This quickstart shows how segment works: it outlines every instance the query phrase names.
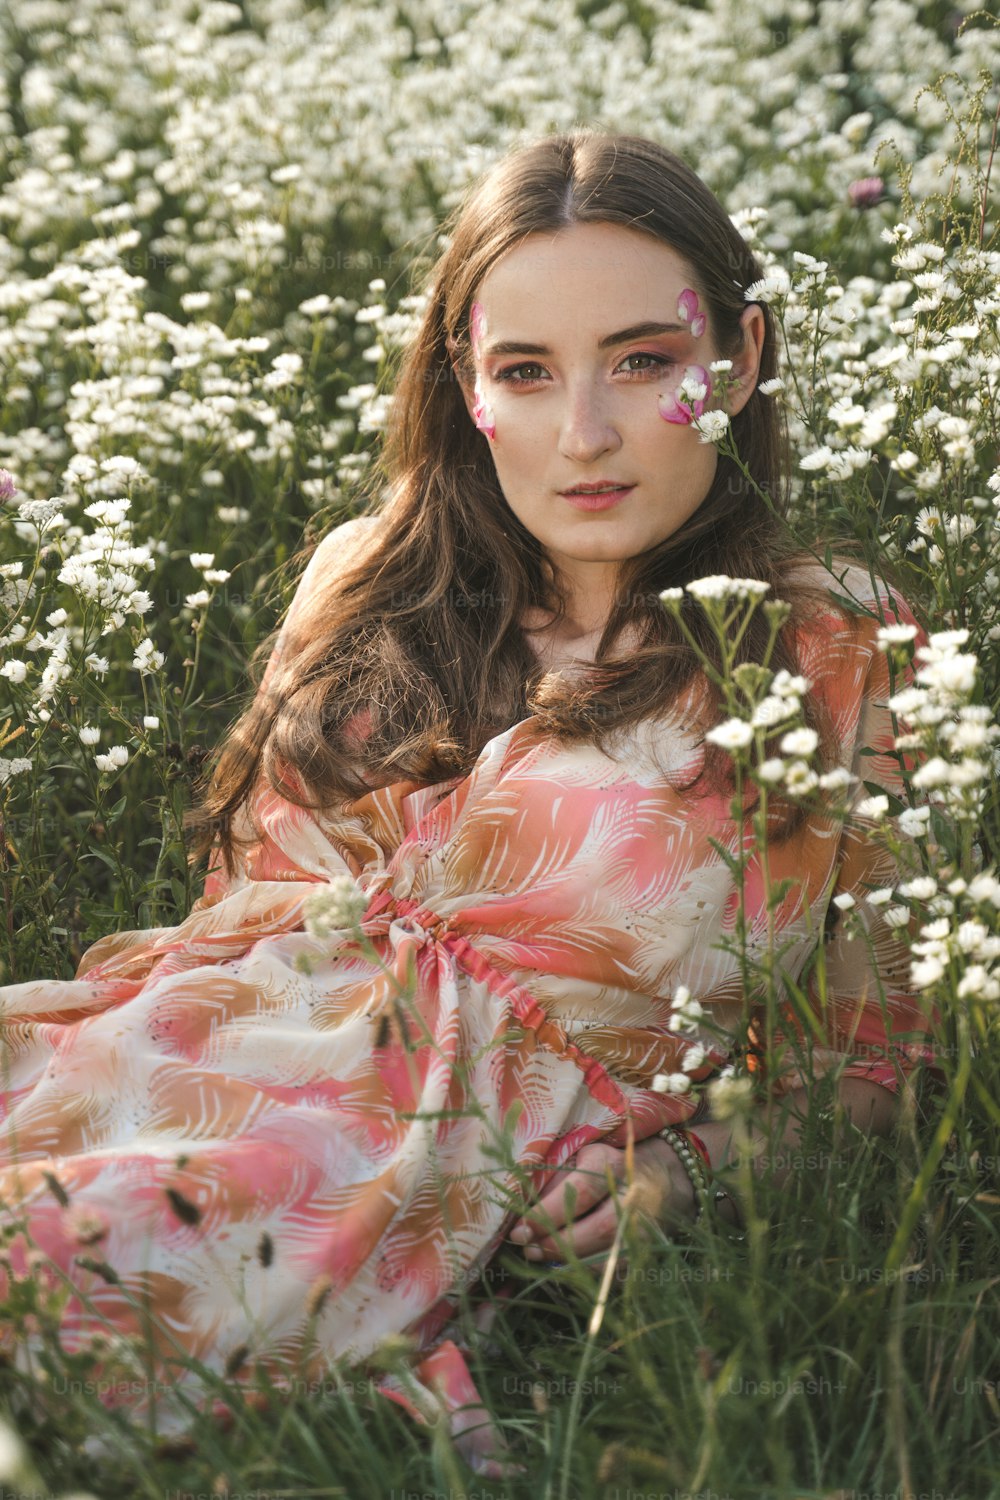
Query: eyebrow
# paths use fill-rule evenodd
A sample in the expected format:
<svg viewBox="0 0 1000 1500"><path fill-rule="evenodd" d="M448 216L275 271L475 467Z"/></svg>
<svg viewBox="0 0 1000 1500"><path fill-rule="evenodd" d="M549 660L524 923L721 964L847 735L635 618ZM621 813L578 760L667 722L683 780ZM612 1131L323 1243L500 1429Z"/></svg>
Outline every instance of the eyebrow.
<svg viewBox="0 0 1000 1500"><path fill-rule="evenodd" d="M647 321L607 335L599 341L598 348L603 350L636 339L668 333L689 332L689 325L677 323L663 323ZM538 354L549 355L553 352L548 346L536 343L515 341L499 341L486 344L484 352L488 355Z"/></svg>

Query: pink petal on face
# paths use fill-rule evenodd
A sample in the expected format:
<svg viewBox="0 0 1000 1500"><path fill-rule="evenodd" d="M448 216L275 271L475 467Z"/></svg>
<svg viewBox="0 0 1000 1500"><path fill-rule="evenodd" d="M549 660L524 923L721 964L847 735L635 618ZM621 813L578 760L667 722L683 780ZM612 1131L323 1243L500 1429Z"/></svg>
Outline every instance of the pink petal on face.
<svg viewBox="0 0 1000 1500"><path fill-rule="evenodd" d="M481 376L477 375L474 389L475 401L473 407L473 416L477 429L484 432L491 440L495 435L495 417L491 407L486 403L481 384Z"/></svg>
<svg viewBox="0 0 1000 1500"><path fill-rule="evenodd" d="M486 435L491 440L495 438L496 423L494 414L491 408L481 402L477 402L474 411L476 428Z"/></svg>
<svg viewBox="0 0 1000 1500"><path fill-rule="evenodd" d="M665 421L681 425L688 425L692 420L692 414L688 407L677 400L673 393L669 392L658 398L658 412Z"/></svg>
<svg viewBox="0 0 1000 1500"><path fill-rule="evenodd" d="M677 314L684 322L691 322L698 314L698 299L697 294L692 288L685 288L679 296L677 304Z"/></svg>
<svg viewBox="0 0 1000 1500"><path fill-rule="evenodd" d="M479 301L472 304L470 319L470 333L473 355L478 360L481 354L482 342L487 332L487 321L483 306Z"/></svg>
<svg viewBox="0 0 1000 1500"><path fill-rule="evenodd" d="M693 336L698 337L705 331L706 323L706 318L704 314L699 313L691 319L691 332Z"/></svg>

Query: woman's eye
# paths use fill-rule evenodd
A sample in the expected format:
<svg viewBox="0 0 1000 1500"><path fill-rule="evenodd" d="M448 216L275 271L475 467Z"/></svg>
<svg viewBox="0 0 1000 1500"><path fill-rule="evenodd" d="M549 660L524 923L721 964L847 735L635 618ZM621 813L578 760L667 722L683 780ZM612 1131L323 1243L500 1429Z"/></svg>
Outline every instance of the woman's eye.
<svg viewBox="0 0 1000 1500"><path fill-rule="evenodd" d="M537 377L528 376L528 377L519 376L519 372L526 370L540 371L542 367L536 362L529 362L497 371L494 378L499 381L505 381L512 384L522 383L526 384L533 383Z"/></svg>
<svg viewBox="0 0 1000 1500"><path fill-rule="evenodd" d="M624 371L626 375L639 376L654 372L658 373L660 369L670 366L674 361L667 357L647 352L637 352L626 356L624 363L635 360L648 361L652 362L638 368Z"/></svg>
<svg viewBox="0 0 1000 1500"><path fill-rule="evenodd" d="M677 363L672 358L650 352L638 351L624 357L619 367L627 378L640 378L658 374L662 369ZM531 361L497 371L494 376L495 380L513 385L527 385L539 383L544 373L543 367L537 362ZM636 368L628 369L624 367L632 361L646 361Z"/></svg>

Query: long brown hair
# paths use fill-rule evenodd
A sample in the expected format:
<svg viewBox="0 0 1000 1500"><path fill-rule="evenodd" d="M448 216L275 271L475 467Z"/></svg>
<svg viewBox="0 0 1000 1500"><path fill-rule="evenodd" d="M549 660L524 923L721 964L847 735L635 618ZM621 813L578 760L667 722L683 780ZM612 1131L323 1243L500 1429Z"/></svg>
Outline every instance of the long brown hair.
<svg viewBox="0 0 1000 1500"><path fill-rule="evenodd" d="M487 441L470 420L457 374L471 375L470 313L477 287L493 265L526 237L582 223L613 223L650 234L684 258L722 357L738 352L746 290L763 269L711 191L676 154L643 137L583 130L544 138L507 156L485 175L446 225L447 247L427 276L425 312L399 369L385 442L372 471L368 498L388 493L371 546L307 600L264 692L259 691L221 748L201 806L187 814L195 861L208 855L216 838L229 874L236 869L234 818L263 779L298 805L320 808L365 795L372 785L407 779L431 785L469 772L487 739L530 715L538 734L605 745L614 733L668 710L701 671L697 657L658 598L659 592L714 573L762 580L793 605L793 616L778 642L770 665L796 670L790 630L815 595L789 576L796 555L781 519L787 503L788 445L781 407L756 389L732 421L733 438L753 483L721 452L712 484L697 512L664 542L620 565L617 594L597 650L595 668L577 683L543 670L519 623L532 606L563 616L566 603L542 546L509 509L497 479ZM770 628L758 609L740 643L739 660L760 661ZM773 315L765 302L759 382L776 376L777 353ZM719 648L699 606L683 615L708 660L718 664ZM621 631L631 625L640 644L620 657L611 650ZM370 734L362 744L349 729L349 720L370 708ZM717 782L729 763L720 751L705 762ZM274 634L254 653L255 676L274 646ZM304 785L292 787L281 773L291 768ZM717 696L705 699L717 717Z"/></svg>

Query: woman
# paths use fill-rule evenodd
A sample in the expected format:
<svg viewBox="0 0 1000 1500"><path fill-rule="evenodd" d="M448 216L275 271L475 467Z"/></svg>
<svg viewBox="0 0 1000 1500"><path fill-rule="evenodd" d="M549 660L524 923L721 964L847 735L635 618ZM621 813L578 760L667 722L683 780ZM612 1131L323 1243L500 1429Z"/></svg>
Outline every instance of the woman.
<svg viewBox="0 0 1000 1500"><path fill-rule="evenodd" d="M775 331L768 305L745 298L762 271L714 196L676 156L643 138L577 132L516 151L485 177L456 216L399 380L381 469L391 498L328 536L307 568L255 699L224 745L194 827L196 856L216 855L202 898L178 927L110 935L88 950L75 981L18 984L1 991L9 1060L2 1198L25 1212L33 1239L114 1327L139 1332L147 1297L164 1385L184 1353L241 1378L255 1361L316 1376L336 1357L364 1360L385 1336L407 1330L417 1340L420 1376L455 1410L455 1432L481 1418L460 1354L445 1334L455 1292L510 1238L535 1259L606 1251L617 1219L605 1168L621 1181L632 1141L636 1171L662 1189L662 1222L675 1228L693 1215L701 1177L678 1124L716 1166L725 1160L728 1126L705 1119L705 1085L746 1048L767 1071L770 1101L802 1102L805 1026L789 1004L767 1046L730 945L739 901L723 850L747 852L748 950L766 951L766 893L747 821L733 822L730 758L704 737L723 712L686 634L717 662L720 650L694 600L671 614L659 594L713 574L760 581L794 607L771 660L787 698L799 698L827 760L898 790L879 619L912 618L898 597L873 595L860 568L839 579L868 612L838 609L823 571L795 556L782 531L786 459L779 411L759 386L775 376ZM906 948L870 913L875 976L864 943L835 932L825 951L829 1004L810 1057L813 1085L836 1067L843 1108L866 1130L890 1127L896 1091L920 1052L891 1039L928 1026L906 989ZM793 879L773 917L790 979L804 974L834 897L892 883L894 868L827 804L773 795L770 880ZM306 902L348 874L359 888L361 941L344 909L324 933ZM710 411L726 411L750 479L697 428ZM740 641L741 660L760 660L771 630L758 608ZM75 1295L63 1316L64 1338L85 1340L94 1316ZM75 1262L82 1241L117 1272L114 1283ZM690 992L680 1031L670 1008Z"/></svg>

